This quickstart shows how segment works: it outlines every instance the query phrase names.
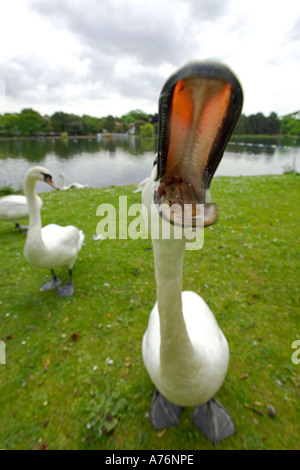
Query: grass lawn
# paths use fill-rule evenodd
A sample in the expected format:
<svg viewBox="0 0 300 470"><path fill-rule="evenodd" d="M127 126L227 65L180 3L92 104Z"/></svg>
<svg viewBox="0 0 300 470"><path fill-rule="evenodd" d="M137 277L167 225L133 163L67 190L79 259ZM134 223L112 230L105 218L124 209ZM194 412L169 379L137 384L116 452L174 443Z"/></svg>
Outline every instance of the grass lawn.
<svg viewBox="0 0 300 470"><path fill-rule="evenodd" d="M74 267L75 295L71 298L59 299L55 292L40 292L39 288L51 275L27 264L23 256L25 236L14 229L12 222L0 222L1 263L0 268L0 339L6 342L6 365L0 365L0 449L213 449L212 444L190 423L191 409L184 409L180 427L160 432L152 430L147 416L153 392L153 386L144 367L141 354L141 342L156 297L151 240L93 240L97 224L96 208L103 203L111 203L118 209L119 195L128 195L128 204L140 202L140 194L133 194L133 186L77 191L53 191L41 195L44 202L42 213L43 223L74 224L85 231L85 243ZM237 178L218 177L212 183L212 195L219 208L219 221L206 231L203 250L185 252L183 288L194 290L204 298L214 313L230 344L231 360L227 377L217 397L231 413L236 425L236 435L218 444L217 449L300 449L300 365L292 362L292 343L300 337L299 300L299 247L300 177L294 175ZM272 405L276 411L276 417L268 415L267 405ZM59 270L57 274L66 282L67 270Z"/></svg>

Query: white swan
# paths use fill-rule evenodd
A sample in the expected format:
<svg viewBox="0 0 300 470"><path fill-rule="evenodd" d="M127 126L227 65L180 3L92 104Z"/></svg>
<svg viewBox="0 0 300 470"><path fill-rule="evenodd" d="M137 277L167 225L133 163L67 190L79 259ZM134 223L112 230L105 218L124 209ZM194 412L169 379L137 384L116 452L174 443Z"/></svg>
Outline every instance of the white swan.
<svg viewBox="0 0 300 470"><path fill-rule="evenodd" d="M65 190L74 189L78 190L81 189L85 189L89 187L90 186L86 184L86 185L78 183L73 183L67 186L65 184L65 180L63 172L62 174L61 172L60 176L62 180L62 185L61 190Z"/></svg>
<svg viewBox="0 0 300 470"><path fill-rule="evenodd" d="M221 64L196 62L179 69L166 83L162 90L159 103L159 135L158 150L151 175L143 190L142 201L147 210L146 222L149 230L160 222L159 237L152 240L154 257L157 300L150 315L148 327L143 338L142 349L144 364L156 389L151 405L150 418L154 429L160 429L174 425L178 427L182 406L195 406L192 421L214 444L235 432L234 424L228 412L214 397L224 381L229 363L229 349L227 341L209 307L199 295L190 291L182 292L182 269L186 242L182 232L186 229L191 231L193 227L209 225L217 221L217 207L207 200L210 183L241 110L243 98L241 87L232 72ZM180 231L181 239L175 239L174 230ZM164 238L163 234L168 234L167 228L172 229L170 237Z"/></svg>
<svg viewBox="0 0 300 470"><path fill-rule="evenodd" d="M132 192L135 193L142 192L144 187L145 187L145 186L149 179L149 177L146 177L146 178L142 180L142 181L138 183L137 189Z"/></svg>
<svg viewBox="0 0 300 470"><path fill-rule="evenodd" d="M50 269L52 273L52 279L43 285L40 290L49 290L58 287L61 283L60 279L55 275L54 269L66 266L69 270L69 282L56 290L60 297L68 297L73 295L74 289L72 281L72 269L82 245L84 238L83 232L76 227L71 225L65 227L54 224L50 224L42 228L40 212L35 187L37 181L43 181L49 184L57 190L47 169L37 166L35 166L28 171L25 177L25 185L24 190L28 201L29 213L29 226L24 251L24 255L27 261L34 266L45 269Z"/></svg>
<svg viewBox="0 0 300 470"><path fill-rule="evenodd" d="M20 195L9 195L0 199L0 220L11 221L15 223L16 226L22 233L26 228L19 225L19 221L28 217L29 215L29 211L26 196ZM37 196L38 205L40 210L43 204L43 203L40 197Z"/></svg>

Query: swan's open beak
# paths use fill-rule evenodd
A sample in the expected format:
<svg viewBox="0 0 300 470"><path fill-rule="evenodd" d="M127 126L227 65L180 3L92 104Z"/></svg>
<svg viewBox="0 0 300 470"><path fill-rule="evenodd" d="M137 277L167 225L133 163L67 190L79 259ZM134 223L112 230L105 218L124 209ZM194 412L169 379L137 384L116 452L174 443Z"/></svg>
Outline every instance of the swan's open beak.
<svg viewBox="0 0 300 470"><path fill-rule="evenodd" d="M226 146L242 110L243 96L242 89L235 75L223 64L208 62L193 62L181 68L169 78L162 89L159 101L159 135L157 157L157 170L156 179L159 183L154 197L155 202L166 209L161 210L162 216L172 223L177 225L194 227L211 225L217 221L217 206L206 201L206 196L213 176L223 155Z"/></svg>

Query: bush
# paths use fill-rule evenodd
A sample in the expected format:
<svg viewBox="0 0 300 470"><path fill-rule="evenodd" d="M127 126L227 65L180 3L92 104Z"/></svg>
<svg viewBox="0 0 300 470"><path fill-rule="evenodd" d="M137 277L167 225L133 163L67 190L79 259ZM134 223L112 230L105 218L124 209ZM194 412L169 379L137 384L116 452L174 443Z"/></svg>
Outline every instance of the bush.
<svg viewBox="0 0 300 470"><path fill-rule="evenodd" d="M153 137L154 135L154 126L150 123L146 123L146 124L140 127L140 135L143 137Z"/></svg>

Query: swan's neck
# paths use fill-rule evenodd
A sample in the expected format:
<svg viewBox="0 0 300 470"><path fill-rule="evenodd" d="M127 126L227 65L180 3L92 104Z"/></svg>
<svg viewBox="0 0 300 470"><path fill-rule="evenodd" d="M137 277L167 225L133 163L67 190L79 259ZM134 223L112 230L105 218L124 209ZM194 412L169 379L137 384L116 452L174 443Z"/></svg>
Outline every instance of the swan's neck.
<svg viewBox="0 0 300 470"><path fill-rule="evenodd" d="M157 289L157 299L160 322L160 330L161 340L160 351L161 371L167 375L176 374L178 367L183 368L187 367L189 369L193 361L194 351L187 330L183 315L182 306L182 270L185 247L185 240L153 240L153 248L155 264L155 273Z"/></svg>
<svg viewBox="0 0 300 470"><path fill-rule="evenodd" d="M37 240L37 236L42 240L41 233L41 229L42 225L41 221L40 210L36 192L35 190L36 180L31 178L26 178L24 190L27 199L29 211L29 223L28 236L34 235Z"/></svg>
<svg viewBox="0 0 300 470"><path fill-rule="evenodd" d="M61 176L62 182L62 188L65 188L65 179L63 174L59 175Z"/></svg>

